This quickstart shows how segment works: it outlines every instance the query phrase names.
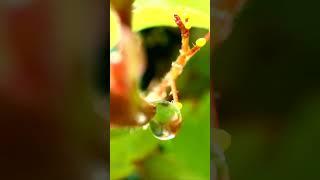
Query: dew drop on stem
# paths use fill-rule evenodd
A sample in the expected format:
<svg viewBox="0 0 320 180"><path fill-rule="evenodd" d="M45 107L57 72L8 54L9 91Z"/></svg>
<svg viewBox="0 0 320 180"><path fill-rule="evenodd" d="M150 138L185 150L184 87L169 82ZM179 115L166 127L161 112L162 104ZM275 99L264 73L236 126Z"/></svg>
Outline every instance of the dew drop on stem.
<svg viewBox="0 0 320 180"><path fill-rule="evenodd" d="M167 101L162 100L154 103L156 107L156 112L154 117L150 120L149 124L151 131L156 138L162 140L169 140L175 137L176 135L180 129L182 121L182 118L180 110L174 103Z"/></svg>

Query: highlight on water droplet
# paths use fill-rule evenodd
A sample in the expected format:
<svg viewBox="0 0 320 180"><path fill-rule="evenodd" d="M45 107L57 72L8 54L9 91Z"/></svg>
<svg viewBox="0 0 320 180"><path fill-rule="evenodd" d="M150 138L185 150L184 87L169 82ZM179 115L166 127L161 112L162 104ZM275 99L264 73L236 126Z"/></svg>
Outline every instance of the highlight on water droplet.
<svg viewBox="0 0 320 180"><path fill-rule="evenodd" d="M167 101L162 100L154 103L156 107L156 113L154 117L149 121L149 124L151 131L156 138L162 140L169 140L175 137L177 133L180 129L182 121L182 118L180 110L174 103Z"/></svg>

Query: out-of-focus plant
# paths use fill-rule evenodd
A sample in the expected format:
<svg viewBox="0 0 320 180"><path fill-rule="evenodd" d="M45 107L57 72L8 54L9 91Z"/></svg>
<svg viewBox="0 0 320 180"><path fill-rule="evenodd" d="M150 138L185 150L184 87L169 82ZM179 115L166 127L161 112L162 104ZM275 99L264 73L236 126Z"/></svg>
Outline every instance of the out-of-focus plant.
<svg viewBox="0 0 320 180"><path fill-rule="evenodd" d="M214 24L214 39L215 45L221 44L228 36L231 32L234 17L244 4L246 0L214 0L213 4L214 4L213 8ZM229 180L229 172L225 156L224 155L224 151L230 146L231 142L231 136L225 131L218 128L218 116L214 115L213 144L213 178L219 180ZM214 113L216 114L215 103L213 103Z"/></svg>

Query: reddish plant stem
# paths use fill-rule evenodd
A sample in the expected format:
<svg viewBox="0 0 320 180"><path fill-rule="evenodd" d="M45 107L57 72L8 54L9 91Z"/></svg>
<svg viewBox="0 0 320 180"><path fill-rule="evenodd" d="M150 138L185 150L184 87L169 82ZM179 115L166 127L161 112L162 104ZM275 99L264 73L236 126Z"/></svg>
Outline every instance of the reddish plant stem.
<svg viewBox="0 0 320 180"><path fill-rule="evenodd" d="M195 46L187 52L185 53L180 53L180 54L175 62L173 62L170 70L165 76L159 84L155 87L154 88L152 92L156 92L159 95L161 95L165 93L167 88L170 84L171 81L175 81L178 76L182 73L183 69L190 58L196 54L200 49L200 47L199 46ZM210 40L210 32L208 32L205 36L204 38L208 41Z"/></svg>

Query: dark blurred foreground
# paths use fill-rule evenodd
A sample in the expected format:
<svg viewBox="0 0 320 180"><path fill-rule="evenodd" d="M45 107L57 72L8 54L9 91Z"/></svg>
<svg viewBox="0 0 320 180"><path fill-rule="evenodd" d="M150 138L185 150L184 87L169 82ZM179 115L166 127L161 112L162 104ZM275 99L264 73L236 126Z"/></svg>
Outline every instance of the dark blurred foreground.
<svg viewBox="0 0 320 180"><path fill-rule="evenodd" d="M0 2L0 129L0 179L53 180L61 179L72 180L106 179L106 158L107 154L106 137L106 122L103 101L103 95L106 91L104 86L105 80L97 78L105 75L105 59L106 12L105 1L80 0L75 2L70 0L47 1L41 0L24 0L18 1L9 0Z"/></svg>

